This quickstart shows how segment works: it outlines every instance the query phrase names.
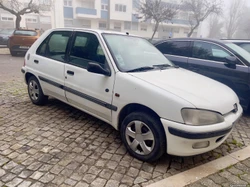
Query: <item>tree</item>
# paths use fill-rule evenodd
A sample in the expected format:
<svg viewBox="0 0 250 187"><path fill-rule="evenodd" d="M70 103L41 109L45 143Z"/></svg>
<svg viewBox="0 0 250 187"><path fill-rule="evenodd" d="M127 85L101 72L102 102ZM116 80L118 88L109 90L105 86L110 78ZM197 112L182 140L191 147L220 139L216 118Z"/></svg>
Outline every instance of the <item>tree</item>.
<svg viewBox="0 0 250 187"><path fill-rule="evenodd" d="M49 6L50 8L52 4L52 0L29 0L25 2L23 1L25 0L0 0L0 8L11 13L12 14L16 16L16 28L19 29L20 27L20 23L22 18L21 16L25 14L34 13L39 13L46 10L49 10Z"/></svg>
<svg viewBox="0 0 250 187"><path fill-rule="evenodd" d="M146 0L144 4L143 2L139 7L139 8L138 12L140 13L140 16L138 16L139 19L143 19L143 21L152 20L155 24L154 30L152 35L151 39L153 39L157 30L158 30L159 24L165 21L171 21L178 12L179 6L175 4L173 4L162 2L162 0Z"/></svg>
<svg viewBox="0 0 250 187"><path fill-rule="evenodd" d="M194 30L198 28L201 22L203 22L209 15L213 13L216 14L220 14L222 11L221 7L222 3L222 1L220 0L184 0L183 3L183 7L185 7L188 12L189 10L190 14L189 18L190 28L190 32L188 33L188 37L189 37L193 34Z"/></svg>
<svg viewBox="0 0 250 187"><path fill-rule="evenodd" d="M228 39L232 39L239 28L241 19L243 18L244 12L242 10L244 9L245 1L246 0L232 0L231 4L230 5L229 10L225 18L225 24L227 37Z"/></svg>
<svg viewBox="0 0 250 187"><path fill-rule="evenodd" d="M209 31L208 38L214 38L221 39L223 35L222 30L224 24L223 23L223 22L218 19L218 15L214 14L210 16L208 22L208 24L209 28L208 26Z"/></svg>

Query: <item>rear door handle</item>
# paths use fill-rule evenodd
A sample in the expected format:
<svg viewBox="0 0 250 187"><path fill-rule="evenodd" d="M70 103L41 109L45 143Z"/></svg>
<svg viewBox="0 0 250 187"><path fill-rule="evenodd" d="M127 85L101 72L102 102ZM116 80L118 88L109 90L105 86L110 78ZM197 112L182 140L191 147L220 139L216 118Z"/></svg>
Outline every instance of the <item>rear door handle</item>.
<svg viewBox="0 0 250 187"><path fill-rule="evenodd" d="M67 70L67 74L72 75L73 77L74 73L74 72L69 70Z"/></svg>
<svg viewBox="0 0 250 187"><path fill-rule="evenodd" d="M40 62L38 60L34 60L34 63L38 64Z"/></svg>

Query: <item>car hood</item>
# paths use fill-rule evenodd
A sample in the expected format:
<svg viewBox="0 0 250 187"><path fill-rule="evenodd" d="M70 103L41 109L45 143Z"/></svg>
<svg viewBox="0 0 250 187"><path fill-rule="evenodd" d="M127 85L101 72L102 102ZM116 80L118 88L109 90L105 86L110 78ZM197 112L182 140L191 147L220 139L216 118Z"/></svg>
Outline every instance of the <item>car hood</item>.
<svg viewBox="0 0 250 187"><path fill-rule="evenodd" d="M158 71L138 72L134 73L130 73L130 75L156 86L181 98L189 102L197 108L209 110L218 112L222 114L226 114L234 109L234 104L240 102L237 96L230 88L223 84L211 79L201 75L184 69L178 68L169 68L169 69Z"/></svg>

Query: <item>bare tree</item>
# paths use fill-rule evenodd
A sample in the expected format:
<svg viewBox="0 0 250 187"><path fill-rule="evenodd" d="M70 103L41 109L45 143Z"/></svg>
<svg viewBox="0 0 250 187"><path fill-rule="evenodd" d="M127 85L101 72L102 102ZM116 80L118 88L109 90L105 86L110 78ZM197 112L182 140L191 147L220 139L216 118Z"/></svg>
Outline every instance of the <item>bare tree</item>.
<svg viewBox="0 0 250 187"><path fill-rule="evenodd" d="M209 31L208 38L215 38L219 39L222 38L223 34L222 31L223 25L224 25L222 21L219 20L218 15L214 14L210 16L208 20L208 22L209 28L208 26Z"/></svg>
<svg viewBox="0 0 250 187"><path fill-rule="evenodd" d="M143 19L143 21L152 20L155 24L154 30L152 35L151 39L153 39L157 30L158 30L159 24L165 21L170 21L175 17L178 12L179 8L179 6L175 4L173 4L162 2L162 0L146 0L145 3L142 3L139 8L138 12L140 13L140 16L138 16L139 19Z"/></svg>
<svg viewBox="0 0 250 187"><path fill-rule="evenodd" d="M20 28L20 23L22 18L21 16L25 14L34 13L39 13L45 10L48 10L50 6L51 8L52 2L52 0L29 0L28 2L24 2L24 0L0 0L0 8L11 13L12 14L16 16L16 27L17 29Z"/></svg>
<svg viewBox="0 0 250 187"><path fill-rule="evenodd" d="M240 24L240 22L244 14L242 10L243 10L245 4L245 0L232 0L229 10L225 18L225 23L227 38L229 39L233 38L233 37L239 28Z"/></svg>
<svg viewBox="0 0 250 187"><path fill-rule="evenodd" d="M205 20L209 15L213 13L216 14L220 14L222 10L221 8L222 2L221 0L184 0L183 3L183 7L185 7L187 11L189 11L191 16L189 16L190 30L189 34L188 32L188 37L189 37L193 34L194 30L198 28L201 22Z"/></svg>

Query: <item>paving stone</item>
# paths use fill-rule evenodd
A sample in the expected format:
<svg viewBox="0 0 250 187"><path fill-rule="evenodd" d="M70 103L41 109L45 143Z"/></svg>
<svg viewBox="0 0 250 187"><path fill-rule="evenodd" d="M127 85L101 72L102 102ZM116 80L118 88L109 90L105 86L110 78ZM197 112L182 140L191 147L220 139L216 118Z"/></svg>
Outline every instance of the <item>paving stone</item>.
<svg viewBox="0 0 250 187"><path fill-rule="evenodd" d="M19 187L28 187L33 183L30 181L24 181L19 185L17 186Z"/></svg>
<svg viewBox="0 0 250 187"><path fill-rule="evenodd" d="M14 187L21 183L23 180L19 178L14 178L14 179L6 184L6 186L10 187Z"/></svg>
<svg viewBox="0 0 250 187"><path fill-rule="evenodd" d="M4 172L6 171L0 168L0 176L1 178L4 174L5 175L6 172Z"/></svg>
<svg viewBox="0 0 250 187"><path fill-rule="evenodd" d="M43 183L39 182L35 182L31 187L44 187L45 185Z"/></svg>
<svg viewBox="0 0 250 187"><path fill-rule="evenodd" d="M105 186L108 187L118 187L119 186L119 182L115 180L109 180Z"/></svg>
<svg viewBox="0 0 250 187"><path fill-rule="evenodd" d="M81 182L77 183L78 184L74 187L89 187L89 184L88 184L84 182Z"/></svg>
<svg viewBox="0 0 250 187"><path fill-rule="evenodd" d="M53 180L55 177L53 174L47 173L38 180L43 183L47 183Z"/></svg>
<svg viewBox="0 0 250 187"><path fill-rule="evenodd" d="M28 170L24 170L24 172L23 170L19 176L21 178L25 179L29 177L29 176L33 174L33 171Z"/></svg>
<svg viewBox="0 0 250 187"><path fill-rule="evenodd" d="M107 179L107 180L110 179L111 175L112 177L113 171L114 170L107 169L103 169L100 174L99 176L102 178Z"/></svg>
<svg viewBox="0 0 250 187"><path fill-rule="evenodd" d="M91 186L96 187L101 187L105 186L107 180L100 178L96 178L91 184Z"/></svg>
<svg viewBox="0 0 250 187"><path fill-rule="evenodd" d="M39 171L36 171L29 177L35 180L37 180L41 178L44 173Z"/></svg>

